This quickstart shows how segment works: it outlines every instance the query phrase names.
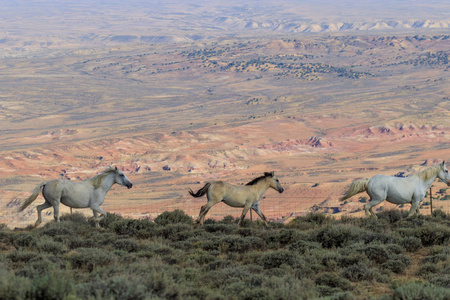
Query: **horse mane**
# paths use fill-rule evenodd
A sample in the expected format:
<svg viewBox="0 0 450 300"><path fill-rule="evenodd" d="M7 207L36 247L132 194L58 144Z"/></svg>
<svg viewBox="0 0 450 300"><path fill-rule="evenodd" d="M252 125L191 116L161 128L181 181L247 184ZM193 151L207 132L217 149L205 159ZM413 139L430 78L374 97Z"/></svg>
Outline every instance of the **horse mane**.
<svg viewBox="0 0 450 300"><path fill-rule="evenodd" d="M249 186L254 185L259 182L259 181L268 177L273 177L273 173L269 172L265 172L263 176L258 177L247 183L246 186Z"/></svg>
<svg viewBox="0 0 450 300"><path fill-rule="evenodd" d="M113 172L117 172L118 171L114 168L110 166L104 171L89 180L91 181L94 188L98 188L102 185L104 178Z"/></svg>
<svg viewBox="0 0 450 300"><path fill-rule="evenodd" d="M425 181L426 181L431 178L437 174L442 165L440 164L433 166L426 169L412 176L416 176Z"/></svg>

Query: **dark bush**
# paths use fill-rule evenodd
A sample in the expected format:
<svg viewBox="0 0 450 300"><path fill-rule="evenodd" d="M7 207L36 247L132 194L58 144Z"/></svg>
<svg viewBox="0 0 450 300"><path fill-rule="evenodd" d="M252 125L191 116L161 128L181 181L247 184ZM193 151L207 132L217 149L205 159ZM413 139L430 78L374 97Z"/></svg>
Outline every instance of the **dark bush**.
<svg viewBox="0 0 450 300"><path fill-rule="evenodd" d="M295 268L300 260L299 255L294 252L285 250L277 250L279 251L270 252L262 255L257 261L257 263L267 269L277 268L284 264Z"/></svg>
<svg viewBox="0 0 450 300"><path fill-rule="evenodd" d="M355 248L355 250L365 254L366 257L370 260L378 264L384 263L385 262L389 260L389 256L393 254L388 250L386 246L382 244L374 243L375 244L359 245Z"/></svg>
<svg viewBox="0 0 450 300"><path fill-rule="evenodd" d="M282 230L277 230L264 235L263 238L269 248L279 248L291 243L299 239L301 235L296 231L298 230L288 229L280 229Z"/></svg>
<svg viewBox="0 0 450 300"><path fill-rule="evenodd" d="M85 269L91 272L96 268L112 264L116 262L115 256L111 253L107 251L94 248L78 248L77 252L68 254L67 258L73 268L78 269Z"/></svg>
<svg viewBox="0 0 450 300"><path fill-rule="evenodd" d="M407 268L411 265L412 261L409 257L399 254L389 258L389 260L382 264L381 268L385 269L397 274L403 274Z"/></svg>
<svg viewBox="0 0 450 300"><path fill-rule="evenodd" d="M345 268L342 269L341 273L343 277L353 282L355 282L367 280L372 280L374 277L374 271L368 267L365 263L357 263L359 264L354 264Z"/></svg>
<svg viewBox="0 0 450 300"><path fill-rule="evenodd" d="M442 274L434 275L430 275L426 278L428 278L430 283L434 285L450 289L450 274L447 269L447 272Z"/></svg>
<svg viewBox="0 0 450 300"><path fill-rule="evenodd" d="M145 285L141 283L139 279L129 278L122 276L107 278L106 280L98 278L92 281L77 285L77 296L83 299L136 299L136 300L149 298L152 294L147 292L147 289Z"/></svg>
<svg viewBox="0 0 450 300"><path fill-rule="evenodd" d="M148 238L154 235L156 224L147 219L135 220L137 219L121 219L116 221L110 225L113 228L114 232L120 235L125 235L136 236L142 238Z"/></svg>
<svg viewBox="0 0 450 300"><path fill-rule="evenodd" d="M288 227L302 230L306 230L320 226L328 224L333 223L334 219L324 214L320 213L316 213L312 212L314 213L309 213L305 216L300 216L295 218L289 222Z"/></svg>
<svg viewBox="0 0 450 300"><path fill-rule="evenodd" d="M137 252L139 248L139 244L137 241L130 239L118 239L114 244L114 248L119 250L123 250L129 252Z"/></svg>
<svg viewBox="0 0 450 300"><path fill-rule="evenodd" d="M432 216L438 220L440 221L443 220L447 219L450 216L448 215L443 211L439 209L434 209L436 210L433 210Z"/></svg>
<svg viewBox="0 0 450 300"><path fill-rule="evenodd" d="M213 233L217 232L219 233L230 234L236 231L237 227L233 224L215 223L213 224L205 224L203 227L203 229L207 232ZM248 229L246 228L240 228L243 229Z"/></svg>
<svg viewBox="0 0 450 300"><path fill-rule="evenodd" d="M201 246L205 250L217 250L222 253L235 252L245 252L251 250L263 250L265 247L265 243L261 238L255 237L226 236L221 237L215 237L206 242Z"/></svg>
<svg viewBox="0 0 450 300"><path fill-rule="evenodd" d="M185 223L175 223L171 224L168 224L163 227L160 227L156 229L156 233L157 235L169 240L174 241L182 241L195 236L196 232L192 229L191 225L189 225Z"/></svg>
<svg viewBox="0 0 450 300"><path fill-rule="evenodd" d="M436 245L444 245L450 243L450 227L438 224L430 224L428 223L416 229L416 236L421 239L422 243L425 247Z"/></svg>
<svg viewBox="0 0 450 300"><path fill-rule="evenodd" d="M303 240L299 240L299 241L293 243L287 246L287 249L293 251L294 251L300 254L304 254L305 252L313 249L318 250L318 249L322 249L321 244L317 242L307 241Z"/></svg>
<svg viewBox="0 0 450 300"><path fill-rule="evenodd" d="M352 288L351 282L347 279L335 273L325 273L317 276L315 280L315 283L321 285L328 285L326 286L338 288L345 291L347 290L351 290Z"/></svg>
<svg viewBox="0 0 450 300"><path fill-rule="evenodd" d="M449 260L449 255L448 255L445 253L441 253L437 254L431 255L425 257L420 261L423 263L430 263L437 264L440 262L445 262L448 258Z"/></svg>
<svg viewBox="0 0 450 300"><path fill-rule="evenodd" d="M178 209L171 212L164 212L157 217L154 221L157 224L163 226L170 224L175 224L180 223L189 224L189 225L193 224L193 219L189 216L184 213L184 211Z"/></svg>
<svg viewBox="0 0 450 300"><path fill-rule="evenodd" d="M402 245L406 251L411 252L415 252L421 248L423 247L421 239L418 238L413 236L405 236L400 242L401 246Z"/></svg>
<svg viewBox="0 0 450 300"><path fill-rule="evenodd" d="M52 240L48 239L43 239L39 241L38 240L36 247L39 251L51 253L55 255L62 254L66 252L67 251L65 247L62 243L56 242Z"/></svg>
<svg viewBox="0 0 450 300"><path fill-rule="evenodd" d="M25 248L30 247L34 247L36 244L36 236L31 233L25 232L20 232L16 234L13 234L10 236L12 245L17 249Z"/></svg>
<svg viewBox="0 0 450 300"><path fill-rule="evenodd" d="M407 217L408 211L396 209L388 209L390 210L385 210L381 212L377 213L377 217L382 220L385 220L392 224L393 223L397 222Z"/></svg>
<svg viewBox="0 0 450 300"><path fill-rule="evenodd" d="M423 263L425 264L421 264L419 268L416 272L417 275L421 277L426 278L432 276L432 275L440 273L440 269L438 265L433 263Z"/></svg>
<svg viewBox="0 0 450 300"><path fill-rule="evenodd" d="M345 247L352 243L360 241L364 232L359 228L349 225L344 225L336 224L338 225L328 226L330 225L320 228L313 233L313 240L317 242L321 243L324 248Z"/></svg>
<svg viewBox="0 0 450 300"><path fill-rule="evenodd" d="M36 257L36 253L31 251L23 250L16 250L12 252L8 254L7 253L7 258L12 262L16 263L19 262L23 262L25 263L31 260L35 257Z"/></svg>

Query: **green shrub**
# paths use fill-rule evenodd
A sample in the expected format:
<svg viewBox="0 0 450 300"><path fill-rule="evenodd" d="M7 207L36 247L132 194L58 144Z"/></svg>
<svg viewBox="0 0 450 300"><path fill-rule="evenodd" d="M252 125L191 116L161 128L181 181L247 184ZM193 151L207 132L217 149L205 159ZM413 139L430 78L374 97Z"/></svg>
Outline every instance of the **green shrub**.
<svg viewBox="0 0 450 300"><path fill-rule="evenodd" d="M430 283L437 286L443 287L449 289L450 287L450 273L448 272L449 270L446 270L448 271L443 273L443 274L434 275L430 275L427 277Z"/></svg>
<svg viewBox="0 0 450 300"><path fill-rule="evenodd" d="M214 233L218 232L216 233L230 234L236 231L237 227L233 224L215 223L211 224L205 224L203 227L203 229L207 232ZM250 230L251 229L245 228L240 228L242 229L246 229Z"/></svg>
<svg viewBox="0 0 450 300"><path fill-rule="evenodd" d="M450 298L450 290L445 288L438 287L430 284L423 285L422 283L411 282L394 288L393 290L392 299L397 299L420 300L444 300Z"/></svg>
<svg viewBox="0 0 450 300"><path fill-rule="evenodd" d="M419 268L416 272L417 275L425 278L429 276L434 274L439 273L440 269L437 264L431 263L424 263L426 264L421 264Z"/></svg>
<svg viewBox="0 0 450 300"><path fill-rule="evenodd" d="M397 274L401 274L404 273L407 268L411 265L412 261L409 257L402 255L396 255L381 265L381 268L385 269Z"/></svg>
<svg viewBox="0 0 450 300"><path fill-rule="evenodd" d="M217 250L222 253L235 252L245 252L251 250L263 250L265 247L265 243L261 238L255 237L226 236L221 237L216 237L212 238L208 241L205 241L202 247L205 250Z"/></svg>
<svg viewBox="0 0 450 300"><path fill-rule="evenodd" d="M361 263L354 264L349 266L342 269L341 273L343 277L353 282L363 281L367 280L371 280L373 279L375 275L373 270L368 267L367 264L360 262Z"/></svg>
<svg viewBox="0 0 450 300"><path fill-rule="evenodd" d="M289 229L280 229L282 230L277 230L264 235L263 238L269 248L279 248L291 243L299 239L301 235L299 234L297 230Z"/></svg>
<svg viewBox="0 0 450 300"><path fill-rule="evenodd" d="M305 216L300 216L296 217L289 222L287 226L291 228L297 228L295 229L305 230L335 222L333 218L321 213L317 213L313 212L309 213Z"/></svg>
<svg viewBox="0 0 450 300"><path fill-rule="evenodd" d="M445 212L440 209L434 209L432 215L433 217L440 221L440 220L444 220L448 218L449 217ZM450 195L445 195L447 196L443 199L446 200L450 200ZM446 198L448 199L445 199Z"/></svg>
<svg viewBox="0 0 450 300"><path fill-rule="evenodd" d="M154 221L157 224L163 226L170 224L174 224L181 223L192 225L193 223L193 219L189 216L184 213L184 211L178 209L171 212L164 212L157 217Z"/></svg>
<svg viewBox="0 0 450 300"><path fill-rule="evenodd" d="M294 252L285 250L279 250L277 251L271 252L263 254L257 261L258 264L262 266L266 269L270 269L277 268L284 264L295 268L298 264L299 260L300 260L299 255Z"/></svg>
<svg viewBox="0 0 450 300"><path fill-rule="evenodd" d="M118 239L114 244L114 249L123 250L129 252L137 252L139 248L139 243L134 240L130 239Z"/></svg>
<svg viewBox="0 0 450 300"><path fill-rule="evenodd" d="M298 241L293 243L288 246L287 247L288 250L298 252L296 253L303 254L308 251L311 250L315 249L316 250L322 249L321 244L317 242L301 240Z"/></svg>
<svg viewBox="0 0 450 300"><path fill-rule="evenodd" d="M415 252L423 247L421 239L418 238L413 236L405 236L400 242L400 243L404 248L406 251L411 252Z"/></svg>
<svg viewBox="0 0 450 300"><path fill-rule="evenodd" d="M102 279L98 278L92 281L77 285L77 296L81 299L136 299L136 300L149 298L152 294L147 292L147 289L145 285L141 283L139 279L128 278L124 276L117 276L106 279Z"/></svg>
<svg viewBox="0 0 450 300"><path fill-rule="evenodd" d="M31 261L35 256L36 258L36 253L31 251L23 250L15 250L8 254L7 253L7 258L12 262L16 263L20 262L24 262L25 263Z"/></svg>
<svg viewBox="0 0 450 300"><path fill-rule="evenodd" d="M0 267L0 299L20 300L25 299L31 299L31 294L30 293L33 289L33 284L31 279L22 277L20 276L16 276L10 272L8 272L4 269Z"/></svg>
<svg viewBox="0 0 450 300"><path fill-rule="evenodd" d="M154 236L155 232L156 224L147 219L135 220L137 219L120 219L110 224L114 232L120 235L127 235L134 236L142 238L148 238Z"/></svg>
<svg viewBox="0 0 450 300"><path fill-rule="evenodd" d="M385 210L381 212L377 213L377 217L381 220L385 220L392 224L393 223L397 222L407 217L408 212L404 210L394 209L388 209L390 210Z"/></svg>
<svg viewBox="0 0 450 300"><path fill-rule="evenodd" d="M193 230L191 225L184 223L175 223L171 224L168 224L163 227L160 227L156 229L156 235L172 241L182 241L192 237L195 237L196 233L197 232Z"/></svg>
<svg viewBox="0 0 450 300"><path fill-rule="evenodd" d="M65 247L62 243L56 242L50 239L43 239L39 241L38 240L36 247L38 251L46 252L51 253L55 255L62 254L66 252L66 248Z"/></svg>
<svg viewBox="0 0 450 300"><path fill-rule="evenodd" d="M94 248L78 248L77 252L68 254L67 258L73 268L78 269L84 269L90 272L92 272L95 268L104 266L112 264L116 262L115 256L111 253L107 251Z"/></svg>
<svg viewBox="0 0 450 300"><path fill-rule="evenodd" d="M338 288L345 291L347 290L351 290L352 288L351 282L347 279L335 273L325 273L317 276L315 280L315 283L321 285L326 285L330 287L333 287Z"/></svg>
<svg viewBox="0 0 450 300"><path fill-rule="evenodd" d="M332 226L328 225L313 232L313 240L322 244L322 247L327 248L343 247L347 246L352 243L360 241L364 231L354 226L337 224Z"/></svg>
<svg viewBox="0 0 450 300"><path fill-rule="evenodd" d="M10 236L12 245L17 249L32 247L36 245L36 236L31 233L25 232L20 232L16 234L13 234Z"/></svg>
<svg viewBox="0 0 450 300"><path fill-rule="evenodd" d="M423 245L427 247L435 245L444 245L450 243L450 229L448 226L437 224L432 224L428 223L416 229L416 236L421 239Z"/></svg>

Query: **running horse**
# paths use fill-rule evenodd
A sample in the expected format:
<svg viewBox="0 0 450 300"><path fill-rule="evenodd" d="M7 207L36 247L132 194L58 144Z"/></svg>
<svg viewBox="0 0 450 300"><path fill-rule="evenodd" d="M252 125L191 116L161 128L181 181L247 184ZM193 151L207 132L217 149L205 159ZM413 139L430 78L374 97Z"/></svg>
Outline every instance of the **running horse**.
<svg viewBox="0 0 450 300"><path fill-rule="evenodd" d="M246 214L251 207L261 218L267 227L267 221L259 206L260 202L262 196L268 188L272 188L282 194L284 190L279 181L275 176L273 172L265 172L264 175L254 179L244 186L237 186L221 181L208 182L200 189L195 193L189 188L189 193L194 197L200 197L206 194L207 198L207 203L202 206L198 217L196 223L203 225L205 217L211 207L220 202L223 202L228 205L234 207L244 207L238 224L240 226Z"/></svg>
<svg viewBox="0 0 450 300"><path fill-rule="evenodd" d="M22 211L27 207L38 197L41 191L46 202L37 206L38 219L33 227L37 227L42 221L41 216L41 211L53 206L54 212L54 220L60 222L59 209L60 202L61 203L71 208L91 208L93 212L96 227L99 227L99 223L106 215L106 213L100 206L104 201L106 194L111 188L116 183L120 185L125 186L129 189L132 187L132 183L123 172L115 168L111 167L94 177L81 182L74 182L60 179L56 179L41 183L34 189L32 194L22 205L18 211Z"/></svg>
<svg viewBox="0 0 450 300"><path fill-rule="evenodd" d="M364 205L366 216L372 216L376 218L376 216L372 209L374 206L379 204L385 200L394 204L403 204L410 203L411 207L407 217L419 214L419 204L424 200L427 191L435 180L436 178L440 179L450 187L450 177L444 161L443 162L428 168L416 174L411 175L407 177L400 177L380 175L376 175L370 178L361 179L353 181L350 186L348 191L344 196L340 198L341 202L359 193L366 191L370 197L370 201Z"/></svg>

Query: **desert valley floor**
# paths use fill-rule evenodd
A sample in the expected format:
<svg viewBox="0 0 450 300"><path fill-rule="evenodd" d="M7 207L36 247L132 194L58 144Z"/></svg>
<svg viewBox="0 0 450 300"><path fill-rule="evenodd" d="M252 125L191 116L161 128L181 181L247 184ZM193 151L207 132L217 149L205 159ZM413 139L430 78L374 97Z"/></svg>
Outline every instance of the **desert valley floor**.
<svg viewBox="0 0 450 300"><path fill-rule="evenodd" d="M18 206L40 182L56 178L78 181L90 178L112 165L124 170L135 185L131 190L116 185L107 195L103 207L106 211L134 218L154 218L165 210L181 209L195 217L206 199L194 199L188 193L189 188L200 189L206 181L222 180L235 184L244 184L268 171L275 171L285 189L283 195L269 189L261 203L262 210L270 220L281 221L313 211L336 215L363 215L362 207L367 198L367 194L360 194L343 203L337 201L353 180L378 174L407 176L450 158L448 149L450 144L450 66L449 62L450 36L444 31L408 31L392 32L379 30L370 32L298 34L292 33L252 34L248 32L219 38L173 35L162 35L158 38L122 32L112 35L100 32L96 35L69 33L78 38L61 37L60 33L44 36L10 34L0 38L1 75L0 100L0 222L12 227L24 227L36 221L35 206L43 202L42 197L22 213L17 212ZM450 212L450 200L446 200L446 185L436 181L433 186L433 208ZM219 204L211 209L207 217L222 218L227 215L239 216L242 210ZM53 219L52 208L44 214L47 221ZM423 206L422 213L429 214L429 204ZM385 204L378 208L397 206Z"/></svg>

